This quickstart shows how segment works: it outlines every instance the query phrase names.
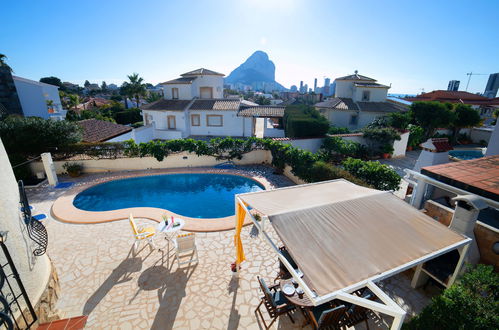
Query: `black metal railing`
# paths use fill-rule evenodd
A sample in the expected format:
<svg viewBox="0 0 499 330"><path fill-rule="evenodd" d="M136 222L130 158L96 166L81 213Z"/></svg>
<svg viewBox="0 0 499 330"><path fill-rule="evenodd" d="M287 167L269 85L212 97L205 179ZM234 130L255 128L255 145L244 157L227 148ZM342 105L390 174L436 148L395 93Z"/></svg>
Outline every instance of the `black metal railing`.
<svg viewBox="0 0 499 330"><path fill-rule="evenodd" d="M20 200L20 207L23 214L23 218L27 228L27 233L31 240L35 243L35 247L32 253L36 256L40 256L46 253L46 251L48 244L48 234L45 226L33 217L31 212L31 208L29 204L22 180L19 180L18 184L19 188Z"/></svg>
<svg viewBox="0 0 499 330"><path fill-rule="evenodd" d="M9 330L14 329L29 329L34 325L37 320L37 316L29 298L7 247L3 241L3 236L0 235L0 245L6 262L0 265L0 328L5 328Z"/></svg>

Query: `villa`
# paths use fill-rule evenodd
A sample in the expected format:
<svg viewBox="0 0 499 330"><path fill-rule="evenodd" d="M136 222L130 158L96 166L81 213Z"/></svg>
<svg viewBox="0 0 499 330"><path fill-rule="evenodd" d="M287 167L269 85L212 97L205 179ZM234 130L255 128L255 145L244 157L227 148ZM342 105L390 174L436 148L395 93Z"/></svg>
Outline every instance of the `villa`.
<svg viewBox="0 0 499 330"><path fill-rule="evenodd" d="M141 106L144 124L151 127L153 138L166 140L191 137L195 138L204 137L230 136L235 137L249 137L258 135L257 121L263 127L261 137L284 137L284 131L279 123L284 115L284 106L260 106L244 100L223 97L223 74L203 68L182 74L180 78L178 78L161 83L164 93L164 98L155 102Z"/></svg>
<svg viewBox="0 0 499 330"><path fill-rule="evenodd" d="M390 102L387 98L387 93L390 86L377 83L376 79L360 75L356 70L354 74L335 79L336 88L334 97L315 104L316 109L318 110L330 121L331 125L348 128L352 130L363 128L377 118L395 112L403 112L408 111L408 106L398 103Z"/></svg>

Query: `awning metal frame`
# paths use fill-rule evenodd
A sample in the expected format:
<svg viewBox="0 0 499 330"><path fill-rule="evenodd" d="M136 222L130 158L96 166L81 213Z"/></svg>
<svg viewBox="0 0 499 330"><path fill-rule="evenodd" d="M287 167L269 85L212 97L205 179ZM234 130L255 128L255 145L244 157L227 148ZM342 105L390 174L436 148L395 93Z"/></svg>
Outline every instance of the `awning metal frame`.
<svg viewBox="0 0 499 330"><path fill-rule="evenodd" d="M469 237L459 242L392 269L374 276L339 290L320 296L310 288L296 272L287 259L283 256L278 247L270 237L266 231L266 227L270 221L267 215L262 216L260 222L251 214L247 206L240 196L257 193L258 192L252 192L248 193L235 195L237 210L237 203L242 206L246 213L251 219L253 223L260 232L259 237L270 246L277 256L287 269L291 275L304 291L308 298L317 306L335 299L339 299L394 317L391 328L397 330L401 328L406 315L404 310L374 283L414 267L421 265L425 262L455 249L462 249L461 257L452 276L454 280L464 264L464 257L472 240ZM376 302L353 295L351 293L363 287L368 287L383 303ZM288 189L292 187L278 188L281 189ZM318 183L312 183L306 185L313 185Z"/></svg>

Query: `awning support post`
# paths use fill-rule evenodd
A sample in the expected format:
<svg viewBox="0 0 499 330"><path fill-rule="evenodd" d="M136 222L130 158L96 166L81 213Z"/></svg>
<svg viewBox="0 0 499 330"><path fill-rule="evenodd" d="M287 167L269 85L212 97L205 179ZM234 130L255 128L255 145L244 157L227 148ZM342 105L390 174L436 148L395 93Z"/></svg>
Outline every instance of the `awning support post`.
<svg viewBox="0 0 499 330"><path fill-rule="evenodd" d="M457 277L461 271L467 254L470 246L471 242L458 249L460 256L458 262L454 271L448 282L447 287L450 287L455 281Z"/></svg>
<svg viewBox="0 0 499 330"><path fill-rule="evenodd" d="M414 188L410 202L410 204L414 207L419 210L423 201L427 186L426 182L420 178L417 179L417 184Z"/></svg>

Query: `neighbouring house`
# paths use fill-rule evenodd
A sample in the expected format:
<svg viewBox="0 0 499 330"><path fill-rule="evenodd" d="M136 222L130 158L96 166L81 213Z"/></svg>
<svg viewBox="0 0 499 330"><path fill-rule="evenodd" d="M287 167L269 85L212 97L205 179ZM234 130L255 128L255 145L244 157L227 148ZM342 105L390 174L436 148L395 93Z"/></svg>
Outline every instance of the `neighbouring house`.
<svg viewBox="0 0 499 330"><path fill-rule="evenodd" d="M12 76L22 110L23 115L26 117L40 117L46 119L52 119L61 120L65 118L66 112L63 108L59 95L59 87L52 85L24 78L16 76Z"/></svg>
<svg viewBox="0 0 499 330"><path fill-rule="evenodd" d="M142 110L144 125L151 125L153 138L166 140L191 137L196 138L221 136L244 137L255 136L257 120L263 125L262 132L268 136L285 136L281 124L284 113L284 106L259 106L237 98L223 98L223 74L203 68L185 73L179 78L161 83L164 93L164 98L155 102L140 106Z"/></svg>
<svg viewBox="0 0 499 330"><path fill-rule="evenodd" d="M83 128L83 133L82 142L88 143L109 142L116 142L125 141L133 138L133 130L131 127L110 122L101 120L93 119L88 119L77 122Z"/></svg>
<svg viewBox="0 0 499 330"><path fill-rule="evenodd" d="M435 90L431 92L421 94L414 97L406 97L405 100L413 102L418 101L436 101L444 103L459 103L471 105L475 109L479 111L482 118L485 119L486 123L493 120L492 116L495 109L499 109L499 98L488 98L478 94L475 94L464 91Z"/></svg>
<svg viewBox="0 0 499 330"><path fill-rule="evenodd" d="M89 110L98 108L108 104L110 104L113 102L110 100L98 97L91 97L87 99L82 103L77 106L78 111L79 110Z"/></svg>
<svg viewBox="0 0 499 330"><path fill-rule="evenodd" d="M339 127L346 127L350 129L357 129L362 128L370 123L377 118L395 112L403 112L408 111L408 106L401 103L392 102L387 100L387 92L390 86L379 84L376 79L370 78L359 74L356 70L354 74L335 79L336 88L334 97L315 104L316 109L328 119L332 125Z"/></svg>

